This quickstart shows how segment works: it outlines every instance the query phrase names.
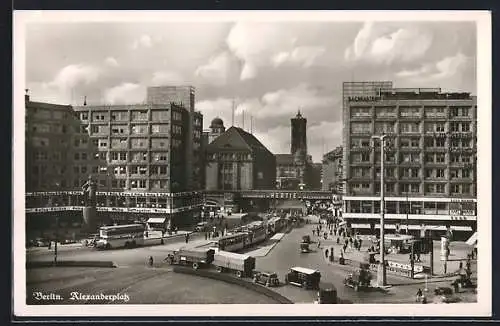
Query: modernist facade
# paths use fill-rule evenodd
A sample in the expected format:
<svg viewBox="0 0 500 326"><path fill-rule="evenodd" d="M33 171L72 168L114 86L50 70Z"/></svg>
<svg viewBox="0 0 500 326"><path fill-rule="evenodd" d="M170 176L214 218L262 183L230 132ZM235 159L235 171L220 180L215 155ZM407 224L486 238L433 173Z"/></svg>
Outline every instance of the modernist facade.
<svg viewBox="0 0 500 326"><path fill-rule="evenodd" d="M476 110L476 98L468 93L443 93L438 89L387 89L388 83L371 83L364 88L357 84L344 83L344 90L350 90L344 96L344 175L346 179L344 202L344 217L357 229L375 229L379 227L380 209L380 143L371 139L373 135L387 134L385 152L385 183L386 229L408 229L415 232L426 230L444 231L448 227L456 231L472 232L476 227ZM356 87L367 90L366 94L351 92Z"/></svg>
<svg viewBox="0 0 500 326"><path fill-rule="evenodd" d="M323 156L322 165L322 190L327 191L331 191L337 194L343 194L343 165L342 161L343 155L343 148L344 147L340 146L327 153Z"/></svg>
<svg viewBox="0 0 500 326"><path fill-rule="evenodd" d="M127 105L66 107L26 101L27 119L27 170L26 177L30 185L27 194L27 213L40 214L56 211L78 211L82 209L83 200L81 187L91 174L98 184L97 204L102 223L128 218L139 220L153 217L164 221L167 228L170 223L177 225L191 224L198 218L202 202L202 195L200 191L203 186L201 178L202 154L201 142L203 118L200 112L194 112L194 99L187 103L192 108L185 108L175 96L164 98L152 96L148 89L148 104ZM192 88L180 88L178 98L193 97ZM57 159L60 151L61 163L39 164L39 160ZM53 169L57 174L39 174L44 169ZM55 200L59 202L57 209L51 202ZM53 121L62 114L62 120Z"/></svg>
<svg viewBox="0 0 500 326"><path fill-rule="evenodd" d="M295 117L291 119L291 149L290 154L276 154L276 189L293 190L301 190L311 188L311 173L312 158L307 151L307 119L305 119L299 111Z"/></svg>

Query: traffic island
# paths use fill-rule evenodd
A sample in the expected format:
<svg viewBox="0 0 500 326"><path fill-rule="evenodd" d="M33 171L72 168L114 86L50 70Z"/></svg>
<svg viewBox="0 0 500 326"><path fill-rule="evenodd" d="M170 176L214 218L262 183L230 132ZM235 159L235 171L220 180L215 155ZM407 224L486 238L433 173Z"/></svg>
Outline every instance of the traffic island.
<svg viewBox="0 0 500 326"><path fill-rule="evenodd" d="M213 272L209 270L198 269L196 270L192 268L181 266L174 266L173 272L178 273L193 275L212 279L241 286L245 288L267 296L281 304L293 304L293 302L287 298L278 293L271 290L265 287L248 281L244 279L231 276L231 275Z"/></svg>
<svg viewBox="0 0 500 326"><path fill-rule="evenodd" d="M110 268L115 268L118 266L112 261L56 261L58 262L50 261L30 261L26 263L26 268L29 269L37 268L58 267L89 267Z"/></svg>

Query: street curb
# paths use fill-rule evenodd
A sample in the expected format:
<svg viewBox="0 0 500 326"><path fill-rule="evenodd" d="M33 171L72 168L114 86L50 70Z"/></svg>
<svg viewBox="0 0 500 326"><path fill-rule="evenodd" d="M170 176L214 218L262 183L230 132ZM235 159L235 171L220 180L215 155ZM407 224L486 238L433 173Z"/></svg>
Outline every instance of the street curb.
<svg viewBox="0 0 500 326"><path fill-rule="evenodd" d="M26 263L26 269L36 268L59 267L90 267L111 268L115 268L118 266L112 261L58 261L55 263L52 261L31 261Z"/></svg>
<svg viewBox="0 0 500 326"><path fill-rule="evenodd" d="M241 279L225 274L221 274L213 272L206 270L195 270L191 268L180 266L174 266L173 271L175 273L180 273L185 274L214 279L220 281L244 287L250 290L264 295L282 304L293 304L293 302L289 299L276 292L269 289L263 286L249 282L243 279Z"/></svg>

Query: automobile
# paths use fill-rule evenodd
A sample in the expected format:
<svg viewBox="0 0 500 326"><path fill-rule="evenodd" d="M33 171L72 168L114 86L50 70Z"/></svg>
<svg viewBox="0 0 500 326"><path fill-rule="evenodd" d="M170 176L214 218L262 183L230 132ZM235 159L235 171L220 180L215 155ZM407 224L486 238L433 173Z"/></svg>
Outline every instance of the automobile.
<svg viewBox="0 0 500 326"><path fill-rule="evenodd" d="M344 280L344 285L352 288L356 291L359 291L361 289L365 289L370 287L372 276L369 270L369 264L361 263L358 269L348 274Z"/></svg>
<svg viewBox="0 0 500 326"><path fill-rule="evenodd" d="M49 240L41 238L36 238L34 242L34 246L39 247L48 247L50 242Z"/></svg>
<svg viewBox="0 0 500 326"><path fill-rule="evenodd" d="M335 286L333 284L329 283L320 283L318 292L317 293L317 301L315 301L315 303L322 304L337 304L338 302L337 290Z"/></svg>
<svg viewBox="0 0 500 326"><path fill-rule="evenodd" d="M255 271L253 277L253 282L255 283L262 284L268 287L273 286L277 286L280 284L279 279L276 273L270 272L263 272Z"/></svg>
<svg viewBox="0 0 500 326"><path fill-rule="evenodd" d="M309 243L305 242L301 242L303 243L300 243L300 252L303 253L309 253L311 251L309 247Z"/></svg>
<svg viewBox="0 0 500 326"><path fill-rule="evenodd" d="M453 292L452 288L448 287L437 287L434 291L435 297L433 301L435 303L453 303L461 301L458 297L453 294Z"/></svg>
<svg viewBox="0 0 500 326"><path fill-rule="evenodd" d="M319 285L321 277L321 273L317 270L301 267L292 267L285 277L285 284L292 284L301 287L305 289L319 289Z"/></svg>
<svg viewBox="0 0 500 326"><path fill-rule="evenodd" d="M308 244L312 243L311 240L310 236L308 235L304 235L302 238L302 242L304 243L308 243Z"/></svg>
<svg viewBox="0 0 500 326"><path fill-rule="evenodd" d="M197 232L202 232L207 230L208 226L208 222L199 222L195 227L194 231Z"/></svg>

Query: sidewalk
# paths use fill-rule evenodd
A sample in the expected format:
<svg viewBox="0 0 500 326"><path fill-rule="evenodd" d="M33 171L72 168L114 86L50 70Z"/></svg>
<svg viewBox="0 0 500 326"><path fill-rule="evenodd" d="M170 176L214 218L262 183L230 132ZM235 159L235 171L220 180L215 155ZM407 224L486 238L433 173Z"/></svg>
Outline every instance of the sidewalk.
<svg viewBox="0 0 500 326"><path fill-rule="evenodd" d="M440 260L440 245L439 241L434 241L434 274L431 278L447 278L456 276L455 272L458 271L460 261L463 261L463 267L465 267L465 261L469 252L469 248L464 243L458 242L451 242L450 247L451 253L450 258L447 262L446 274L444 271L444 262ZM335 261L338 262L343 245L346 238L334 235L330 235L328 230L328 236L326 241L323 236L320 237L315 234L311 239L314 241L320 241L322 251L328 250L330 251L333 246ZM344 259L356 262L368 262L368 249L373 245L368 236L364 236L362 242L362 246L360 250L354 249L349 244L344 255ZM398 264L409 264L409 254L392 254L386 254L385 259ZM421 254L421 262L415 262L415 266L422 266L429 267L430 254ZM419 279L423 279L425 275L416 273L415 278ZM317 225L311 225L310 230L316 229ZM340 238L340 244L337 244L337 238ZM325 228L324 226L320 233L324 233ZM475 265L475 261L473 261L473 272ZM374 258L379 259L378 253ZM391 277L394 275L388 273Z"/></svg>

